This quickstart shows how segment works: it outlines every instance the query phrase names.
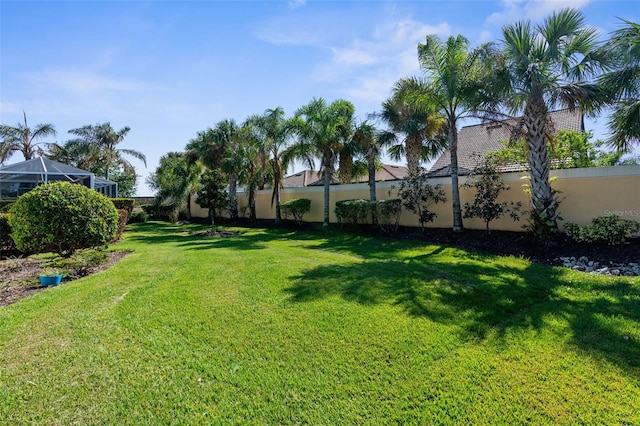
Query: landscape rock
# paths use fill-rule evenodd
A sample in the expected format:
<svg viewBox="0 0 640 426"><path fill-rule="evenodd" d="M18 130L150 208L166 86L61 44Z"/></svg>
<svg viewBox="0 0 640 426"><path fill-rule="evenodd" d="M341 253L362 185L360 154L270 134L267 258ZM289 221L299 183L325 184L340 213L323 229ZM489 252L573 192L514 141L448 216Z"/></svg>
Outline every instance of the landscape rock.
<svg viewBox="0 0 640 426"><path fill-rule="evenodd" d="M601 265L598 261L590 260L585 256L579 256L577 259L573 256L564 256L557 259L562 262L563 267L569 268L577 271L602 275L619 276L640 276L640 264L633 262L626 264L613 264L613 262L608 266Z"/></svg>

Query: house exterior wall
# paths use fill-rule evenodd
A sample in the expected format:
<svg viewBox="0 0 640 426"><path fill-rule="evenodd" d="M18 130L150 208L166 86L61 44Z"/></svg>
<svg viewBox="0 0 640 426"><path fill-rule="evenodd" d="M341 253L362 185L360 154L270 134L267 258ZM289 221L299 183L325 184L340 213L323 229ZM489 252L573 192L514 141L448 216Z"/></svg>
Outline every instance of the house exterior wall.
<svg viewBox="0 0 640 426"><path fill-rule="evenodd" d="M582 225L590 223L593 218L610 214L616 214L628 219L640 221L640 165L628 166L556 170L552 170L551 175L554 180L551 185L559 191L560 205L560 213L564 220L559 224L570 222ZM311 211L303 217L306 222L323 222L323 187L284 188L281 195L281 202L296 198L311 198ZM330 221L335 224L336 220L334 212L335 202L348 199L369 199L369 186L365 184L332 185L330 196ZM447 228L452 226L451 195L450 177L430 178L430 185L442 184L447 195L447 202L433 205L431 209L439 215L428 227ZM522 202L523 210L529 210L529 195L523 191L523 185L527 183L522 173L505 173L502 178L511 188L507 191L503 191L498 201ZM275 207L271 208L271 190L258 191L256 198L257 214L258 219L273 219L275 215ZM376 183L376 193L379 200L397 197L400 181ZM491 229L499 230L522 231L523 220L515 222L506 216L490 223ZM401 226L419 226L417 215L403 209L400 220ZM467 178L460 177L460 195L462 205L473 200L474 190L461 188ZM485 223L479 219L464 219L464 227L470 229L485 229ZM206 218L208 214L206 210L193 203L192 214L196 217ZM239 206L248 205L246 194L239 194Z"/></svg>

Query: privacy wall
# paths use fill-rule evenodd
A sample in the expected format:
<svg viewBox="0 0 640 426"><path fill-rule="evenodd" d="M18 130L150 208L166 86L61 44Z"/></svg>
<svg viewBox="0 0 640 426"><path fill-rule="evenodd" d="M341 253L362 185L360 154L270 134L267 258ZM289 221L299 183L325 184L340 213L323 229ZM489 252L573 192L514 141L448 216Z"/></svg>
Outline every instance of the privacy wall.
<svg viewBox="0 0 640 426"><path fill-rule="evenodd" d="M572 222L581 225L589 223L594 217L613 214L629 219L640 221L640 165L559 170L551 170L552 186L559 192L561 217L565 220L559 223ZM283 190L281 196L282 201L298 198L311 198L311 210L303 219L308 222L323 222L323 187L288 188ZM369 199L369 186L364 184L332 185L330 197L330 221L335 224L336 220L333 210L337 201L349 199ZM439 215L428 227L445 228L452 226L451 189L451 177L431 178L429 184L434 185L442 184L447 194L447 201L433 206L432 210ZM511 188L503 192L498 201L506 201L521 202L526 211L529 207L529 197L522 186L528 182L524 173L505 173L502 178ZM271 206L271 190L258 191L256 199L258 219L274 219L276 208ZM393 198L397 198L400 181L377 182L376 191L378 200ZM490 223L492 229L501 230L522 231L524 219L519 222L514 222L507 216ZM460 177L460 203L471 202L475 193L473 189L463 189L466 177ZM403 210L400 220L401 226L419 226L417 215ZM479 219L464 219L464 227L470 229L485 229L485 223ZM192 216L204 218L208 217L208 211L192 203ZM245 193L239 193L239 206L248 205Z"/></svg>

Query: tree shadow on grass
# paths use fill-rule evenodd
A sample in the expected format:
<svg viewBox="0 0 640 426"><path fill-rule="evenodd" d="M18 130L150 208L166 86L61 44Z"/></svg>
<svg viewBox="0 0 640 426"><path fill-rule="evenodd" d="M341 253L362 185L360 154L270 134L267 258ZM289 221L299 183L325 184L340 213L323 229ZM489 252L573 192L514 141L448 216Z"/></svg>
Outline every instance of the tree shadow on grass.
<svg viewBox="0 0 640 426"><path fill-rule="evenodd" d="M398 306L409 315L427 318L435 322L458 327L467 338L484 339L489 331L503 340L508 331L532 329L539 330L547 327L547 319L552 316L563 318L572 332L571 344L595 357L603 358L637 374L640 364L640 343L624 329L637 330L640 325L640 286L623 280L591 279L589 289L570 281L577 275L543 265L532 264L522 267L507 266L493 262L484 263L470 255L470 261L453 262L438 258L438 253L431 253L399 261L372 259L349 265L322 265L291 278L294 284L286 290L295 304L336 296L365 305L388 304Z"/></svg>
<svg viewBox="0 0 640 426"><path fill-rule="evenodd" d="M191 250L205 250L215 248L230 248L240 250L257 250L267 248L268 243L279 240L308 240L314 238L311 234L284 229L261 229L260 232L248 233L241 231L237 235L225 236L214 236L198 235L199 232L208 228L160 223L150 223L148 224L138 224L135 229L135 233L127 237L128 240L147 244L172 244L179 247Z"/></svg>

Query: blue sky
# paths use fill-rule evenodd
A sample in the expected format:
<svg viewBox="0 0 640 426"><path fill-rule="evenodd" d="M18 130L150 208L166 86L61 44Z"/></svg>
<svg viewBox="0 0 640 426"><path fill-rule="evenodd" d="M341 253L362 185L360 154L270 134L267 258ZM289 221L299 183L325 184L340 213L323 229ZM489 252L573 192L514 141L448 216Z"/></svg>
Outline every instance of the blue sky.
<svg viewBox="0 0 640 426"><path fill-rule="evenodd" d="M121 147L137 149L147 155L147 167L132 159L142 177L137 195L151 195L143 180L157 167L160 156L170 151L181 151L197 133L228 117L240 122L250 115L281 105L289 116L316 96L331 101L342 97L353 102L360 119L377 110L397 79L419 73L416 50L427 34L467 36L473 45L500 39L502 25L525 19L539 21L553 11L569 6L583 10L588 23L605 35L622 25L619 18L640 22L640 10L637 0L601 1L594 0L488 1L304 1L1 1L0 6L0 123L12 125L22 121L23 109L30 124L53 123L59 134L49 142L70 140L69 129L109 121L114 128L132 127ZM604 137L605 117L587 122L587 128ZM17 153L10 162L22 161Z"/></svg>

